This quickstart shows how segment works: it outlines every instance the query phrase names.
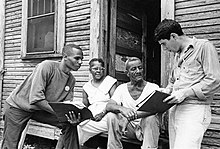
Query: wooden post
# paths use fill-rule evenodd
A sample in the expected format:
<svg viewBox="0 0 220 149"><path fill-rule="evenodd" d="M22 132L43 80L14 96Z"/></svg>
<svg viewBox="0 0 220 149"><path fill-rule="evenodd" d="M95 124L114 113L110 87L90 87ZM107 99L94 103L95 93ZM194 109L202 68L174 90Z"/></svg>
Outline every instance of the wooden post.
<svg viewBox="0 0 220 149"><path fill-rule="evenodd" d="M168 52L166 52L161 49L161 85L162 87L166 87L168 83L169 74L171 69L172 69L172 62L174 55L172 53ZM176 0L161 0L161 20L166 19L164 18L170 19L174 19L175 4L174 1Z"/></svg>
<svg viewBox="0 0 220 149"><path fill-rule="evenodd" d="M116 33L117 13L117 0L110 0L110 25L109 29L110 27L109 44L109 50L110 48L109 54L110 52L109 57L109 74L113 76L115 76L115 61L116 45L116 39L117 41Z"/></svg>
<svg viewBox="0 0 220 149"><path fill-rule="evenodd" d="M100 12L101 14L100 6L101 1L99 0L92 0L91 3L91 12L90 17L91 15L90 24L90 59L96 57L98 57L99 54L98 53L100 49L100 25L101 27L100 20Z"/></svg>
<svg viewBox="0 0 220 149"><path fill-rule="evenodd" d="M2 100L3 84L3 75L5 71L4 68L4 42L5 26L5 0L1 0L0 3L0 21L1 19L0 24L0 101L1 107L0 105L0 110L2 113L2 108L1 110L2 104L2 102L3 98Z"/></svg>
<svg viewBox="0 0 220 149"><path fill-rule="evenodd" d="M30 122L29 120L24 130L23 131L19 142L18 149L22 149L25 141L26 136L30 123Z"/></svg>
<svg viewBox="0 0 220 149"><path fill-rule="evenodd" d="M90 17L91 15L90 24L90 59L96 57L96 58L99 57L104 59L106 65L107 63L107 45L108 19L108 1L104 0L92 0L91 3L91 12ZM90 76L91 78L91 75Z"/></svg>
<svg viewBox="0 0 220 149"><path fill-rule="evenodd" d="M105 67L107 67L108 59L107 53L108 47L108 31L109 33L108 27L109 23L108 25L108 0L101 0L101 9L100 14L101 12L100 25L101 23L100 30L100 46L99 53L99 57L103 58L103 59L105 63ZM104 70L107 71L107 70L108 69Z"/></svg>
<svg viewBox="0 0 220 149"><path fill-rule="evenodd" d="M22 0L22 18L21 33L21 57L25 57L26 53L27 45L27 34L26 36L27 32L27 26L28 22L27 24L27 19L26 19L28 15L27 9L28 5L28 1L26 0Z"/></svg>
<svg viewBox="0 0 220 149"><path fill-rule="evenodd" d="M57 50L56 53L62 53L62 48L64 47L65 39L65 21L66 11L65 2L66 4L65 0L58 0L57 3L58 3L57 8L58 8L57 15L59 17L55 17L57 24L54 26L58 29L55 29L55 30L57 34L56 38L56 42L54 42L54 49L56 46Z"/></svg>
<svg viewBox="0 0 220 149"><path fill-rule="evenodd" d="M162 46L161 48L161 87L166 87L168 83L169 75L172 68L172 63L174 55L173 54L169 52L163 51ZM176 0L161 0L161 20L166 19L164 18L170 19L174 19L175 4L174 1ZM168 117L167 112L163 113L165 114L159 114L159 120L161 125L159 126L166 130L167 129Z"/></svg>

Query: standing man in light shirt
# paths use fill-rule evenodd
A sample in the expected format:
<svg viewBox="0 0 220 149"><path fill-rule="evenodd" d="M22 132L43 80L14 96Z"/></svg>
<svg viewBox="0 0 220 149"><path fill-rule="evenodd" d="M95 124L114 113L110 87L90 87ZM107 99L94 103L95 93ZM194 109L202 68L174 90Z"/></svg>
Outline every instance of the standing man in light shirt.
<svg viewBox="0 0 220 149"><path fill-rule="evenodd" d="M181 27L179 23L173 20L169 19L165 19L155 28L155 40L161 45L164 50L175 53L175 56L173 66L169 80L169 84L163 91L172 95L168 97L163 101L170 104L173 103L177 104L169 110L169 135L170 149L200 149L203 136L209 125L211 121L211 113L210 104L212 101L215 93L219 90L220 86L220 68L217 51L211 42L205 39L190 38L184 34Z"/></svg>

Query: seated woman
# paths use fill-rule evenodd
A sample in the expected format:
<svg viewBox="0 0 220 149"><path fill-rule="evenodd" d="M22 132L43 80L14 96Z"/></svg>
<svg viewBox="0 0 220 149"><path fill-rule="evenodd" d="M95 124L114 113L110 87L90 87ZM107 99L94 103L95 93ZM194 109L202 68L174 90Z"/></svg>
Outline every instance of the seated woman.
<svg viewBox="0 0 220 149"><path fill-rule="evenodd" d="M105 114L106 114L105 110L106 104L107 104L116 88L117 81L116 79L111 77L112 76L105 76L104 71L104 62L102 59L98 58L93 58L89 63L90 68L89 69L92 76L92 79L86 83L83 87L83 101L84 105L88 107L90 109L94 116L94 120L85 121L81 122L78 126L78 130L79 140L80 145L82 145L90 138L102 132L107 132L107 122Z"/></svg>

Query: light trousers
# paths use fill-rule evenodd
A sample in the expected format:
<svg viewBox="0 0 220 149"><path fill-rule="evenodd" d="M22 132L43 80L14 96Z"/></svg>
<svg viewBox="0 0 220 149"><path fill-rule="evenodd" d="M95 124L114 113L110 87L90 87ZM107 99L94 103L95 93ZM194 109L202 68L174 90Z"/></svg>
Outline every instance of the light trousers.
<svg viewBox="0 0 220 149"><path fill-rule="evenodd" d="M209 125L211 121L211 113L210 106L208 105L188 104L185 104L181 105L181 104L171 108L169 111L169 137L170 149L200 149L203 136Z"/></svg>
<svg viewBox="0 0 220 149"><path fill-rule="evenodd" d="M131 121L127 127L127 131L124 135L122 131L121 123L122 125L125 118L120 114L108 113L107 118L108 134L108 138L107 149L122 149L123 147L121 142L122 134L129 138L136 139L143 141L141 148L144 149L154 149L158 148L159 132L159 121L157 117L158 116L151 116L144 118L142 118L139 124L135 124Z"/></svg>
<svg viewBox="0 0 220 149"><path fill-rule="evenodd" d="M104 116L101 121L98 122L91 120L80 123L77 128L78 129L79 143L81 145L82 145L90 138L98 134L103 132L107 132L108 131L107 126L107 121L106 116Z"/></svg>

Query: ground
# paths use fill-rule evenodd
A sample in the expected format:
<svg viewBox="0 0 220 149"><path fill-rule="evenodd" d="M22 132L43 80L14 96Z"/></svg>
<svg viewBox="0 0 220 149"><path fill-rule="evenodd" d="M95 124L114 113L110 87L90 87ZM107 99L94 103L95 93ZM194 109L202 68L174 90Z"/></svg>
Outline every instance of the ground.
<svg viewBox="0 0 220 149"><path fill-rule="evenodd" d="M25 140L23 149L55 149L56 144L57 142L56 140L52 140L44 138L34 136L28 135L27 135Z"/></svg>
<svg viewBox="0 0 220 149"><path fill-rule="evenodd" d="M25 140L23 149L55 149L55 148L57 141L58 140L52 140L39 137L28 135L27 135ZM90 147L93 147L97 145L98 144L100 145L98 149L106 149L107 139L108 138L100 137L95 137L93 138L92 138L88 141L87 141L86 145ZM140 145L138 145L131 143L127 142L123 142L124 149L140 149ZM168 142L160 139L159 145L159 149L169 149ZM81 149L95 149L93 148L89 148L85 147Z"/></svg>
<svg viewBox="0 0 220 149"><path fill-rule="evenodd" d="M57 142L56 140L52 140L39 137L35 136L27 135L25 139L24 145L23 149L55 149L56 144ZM126 144L124 144L124 148L129 149L140 149L139 147L137 148L137 145L135 148L131 143L130 145ZM107 143L107 139L103 138L99 138L98 142L96 142L97 140L93 143L103 142L101 143L105 144ZM82 149L91 149L93 148L89 148L85 147ZM86 143L89 145L90 147L90 143ZM102 147L102 149L105 149L105 147Z"/></svg>

